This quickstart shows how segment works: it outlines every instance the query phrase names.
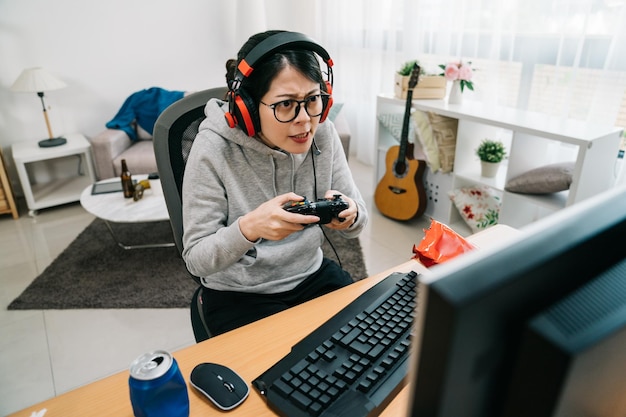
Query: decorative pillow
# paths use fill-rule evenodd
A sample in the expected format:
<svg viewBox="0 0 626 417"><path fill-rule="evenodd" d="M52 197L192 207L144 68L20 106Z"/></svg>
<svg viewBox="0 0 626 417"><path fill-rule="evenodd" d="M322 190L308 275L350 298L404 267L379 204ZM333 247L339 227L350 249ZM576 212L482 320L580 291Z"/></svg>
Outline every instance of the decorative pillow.
<svg viewBox="0 0 626 417"><path fill-rule="evenodd" d="M505 190L516 193L533 194L545 194L558 192L568 190L572 182L572 174L574 167L574 162L567 162L548 165L531 170L509 180L505 186Z"/></svg>
<svg viewBox="0 0 626 417"><path fill-rule="evenodd" d="M468 187L453 190L448 193L451 200L453 202L461 216L474 233L488 228L498 223L499 213L501 205L501 200L499 196L492 191L489 187L480 186Z"/></svg>
<svg viewBox="0 0 626 417"><path fill-rule="evenodd" d="M426 161L429 167L432 172L437 172L440 168L439 152L437 144L433 136L427 113L417 110L412 113L412 118L416 126L416 138L422 146Z"/></svg>
<svg viewBox="0 0 626 417"><path fill-rule="evenodd" d="M379 114L378 118L385 128L387 128L394 138L400 143L402 135L402 130L404 119L404 113L393 113L391 114ZM414 144L413 153L413 158L417 160L425 160L427 159L421 142L416 140L416 133L415 122L412 117L409 117L408 134L408 142Z"/></svg>
<svg viewBox="0 0 626 417"><path fill-rule="evenodd" d="M448 117L439 115L432 112L428 112L428 116L430 123L433 137L437 145L439 153L439 159L442 173L452 172L454 162L458 124L458 119Z"/></svg>
<svg viewBox="0 0 626 417"><path fill-rule="evenodd" d="M404 118L404 113L392 113L390 114L379 114L378 117L379 121L386 127L395 139L399 142L401 141L401 136ZM415 136L413 123L409 123L409 127L408 136L410 142L413 137Z"/></svg>
<svg viewBox="0 0 626 417"><path fill-rule="evenodd" d="M328 115L328 119L334 122L335 119L341 110L344 104L345 103L333 103L333 104L330 109Z"/></svg>

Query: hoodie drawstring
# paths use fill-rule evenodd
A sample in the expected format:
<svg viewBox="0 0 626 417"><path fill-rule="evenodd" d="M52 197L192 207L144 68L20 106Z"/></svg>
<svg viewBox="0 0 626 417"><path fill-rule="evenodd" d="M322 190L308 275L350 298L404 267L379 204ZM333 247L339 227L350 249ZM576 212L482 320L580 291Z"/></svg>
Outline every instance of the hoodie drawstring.
<svg viewBox="0 0 626 417"><path fill-rule="evenodd" d="M272 155L268 155L270 160L270 162L272 169L272 183L273 187L274 197L278 196L277 184L276 171L276 167L274 159Z"/></svg>

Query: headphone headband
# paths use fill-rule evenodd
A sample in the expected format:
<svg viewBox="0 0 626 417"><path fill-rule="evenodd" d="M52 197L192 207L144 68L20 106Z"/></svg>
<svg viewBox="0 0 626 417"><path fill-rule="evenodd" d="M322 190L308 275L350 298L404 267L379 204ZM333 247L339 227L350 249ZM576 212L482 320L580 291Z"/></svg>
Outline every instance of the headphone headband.
<svg viewBox="0 0 626 417"><path fill-rule="evenodd" d="M244 91L240 91L241 84L254 70L254 66L265 58L282 50L294 49L314 52L322 58L327 66L327 79L325 83L327 91L330 95L320 118L320 123L325 120L333 103L332 96L333 75L332 70L333 62L326 50L315 41L302 33L294 32L280 32L270 36L257 44L238 64L234 78L230 83L228 95L229 109L225 116L228 125L232 128L238 126L249 136L254 136L260 129L260 122L255 103Z"/></svg>
<svg viewBox="0 0 626 417"><path fill-rule="evenodd" d="M254 65L265 57L270 55L280 50L292 48L297 49L310 50L318 54L326 63L330 68L334 64L327 51L320 45L312 39L302 33L294 32L280 32L265 39L258 44L242 59L237 68L237 73L234 79L240 81L249 76L254 69Z"/></svg>

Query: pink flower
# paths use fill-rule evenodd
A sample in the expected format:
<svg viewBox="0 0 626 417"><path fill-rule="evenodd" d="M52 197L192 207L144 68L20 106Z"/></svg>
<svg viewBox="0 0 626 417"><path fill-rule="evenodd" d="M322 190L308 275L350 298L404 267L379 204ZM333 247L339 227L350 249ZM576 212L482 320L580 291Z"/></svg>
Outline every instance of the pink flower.
<svg viewBox="0 0 626 417"><path fill-rule="evenodd" d="M465 64L461 62L449 62L445 67L444 73L446 80L450 81L459 80L464 80L468 81L471 80L473 71L469 63Z"/></svg>
<svg viewBox="0 0 626 417"><path fill-rule="evenodd" d="M469 65L462 65L459 70L458 79L467 81L471 80L473 71Z"/></svg>
<svg viewBox="0 0 626 417"><path fill-rule="evenodd" d="M446 66L444 73L446 80L451 81L458 79L460 71L457 63L451 63Z"/></svg>

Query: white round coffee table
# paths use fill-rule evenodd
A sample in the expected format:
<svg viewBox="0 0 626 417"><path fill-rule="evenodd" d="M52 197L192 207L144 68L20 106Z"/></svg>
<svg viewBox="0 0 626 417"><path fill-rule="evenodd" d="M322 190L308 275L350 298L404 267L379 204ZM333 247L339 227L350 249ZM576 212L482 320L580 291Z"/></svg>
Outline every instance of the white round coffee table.
<svg viewBox="0 0 626 417"><path fill-rule="evenodd" d="M116 243L123 249L130 249L164 247L171 247L176 245L172 242L162 243L153 243L137 245L128 245L120 242L109 223L137 223L165 221L170 221L160 181L161 180L150 180L150 188L145 190L142 198L135 202L133 198L124 198L122 191L97 194L92 194L93 184L86 187L81 194L80 201L82 207L90 213L103 220ZM113 183L120 182L120 178L112 178L99 181L95 184ZM146 179L148 175L137 175L132 178L138 180Z"/></svg>

